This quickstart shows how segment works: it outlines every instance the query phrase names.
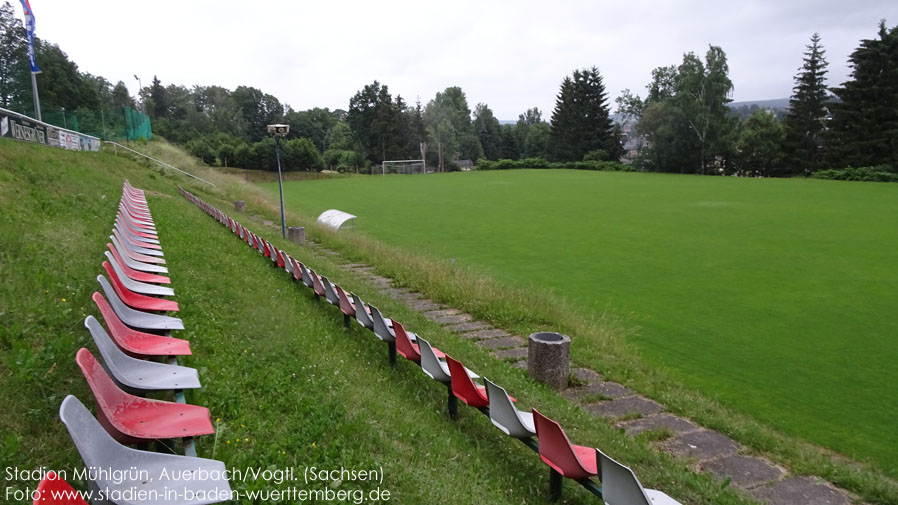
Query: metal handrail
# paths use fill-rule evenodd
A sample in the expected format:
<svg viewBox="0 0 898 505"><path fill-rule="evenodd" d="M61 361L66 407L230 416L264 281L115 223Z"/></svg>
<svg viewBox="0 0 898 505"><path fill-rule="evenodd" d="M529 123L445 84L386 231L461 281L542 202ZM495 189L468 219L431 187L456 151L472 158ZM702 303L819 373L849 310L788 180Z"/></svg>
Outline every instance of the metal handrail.
<svg viewBox="0 0 898 505"><path fill-rule="evenodd" d="M216 185L213 183L189 173L176 167L130 148L112 141L104 141L105 143L114 145L117 148L121 148L143 157L153 161L161 165L181 173L215 187Z"/></svg>

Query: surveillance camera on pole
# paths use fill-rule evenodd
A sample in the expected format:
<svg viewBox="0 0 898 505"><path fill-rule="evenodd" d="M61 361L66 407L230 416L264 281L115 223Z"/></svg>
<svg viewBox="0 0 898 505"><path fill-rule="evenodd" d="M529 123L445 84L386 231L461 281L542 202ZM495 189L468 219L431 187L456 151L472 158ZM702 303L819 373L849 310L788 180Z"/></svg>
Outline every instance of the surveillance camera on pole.
<svg viewBox="0 0 898 505"><path fill-rule="evenodd" d="M285 214L282 184L281 166L279 152L279 142L281 137L286 137L289 131L289 125L283 124L273 124L267 126L268 133L274 137L276 141L276 154L278 169L281 212L282 237L286 238Z"/></svg>

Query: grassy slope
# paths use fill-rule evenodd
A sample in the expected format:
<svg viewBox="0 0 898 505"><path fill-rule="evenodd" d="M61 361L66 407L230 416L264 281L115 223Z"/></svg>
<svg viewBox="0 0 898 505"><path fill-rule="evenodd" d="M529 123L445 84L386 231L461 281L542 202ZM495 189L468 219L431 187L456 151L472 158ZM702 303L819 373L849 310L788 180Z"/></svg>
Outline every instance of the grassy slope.
<svg viewBox="0 0 898 505"><path fill-rule="evenodd" d="M898 433L893 426L898 410L892 386L898 379L892 336L898 332L898 321L889 316L898 302L895 290L898 213L895 186L795 180L756 180L583 172L518 171L419 177L361 178L287 185L287 202L292 209L312 215L331 207L360 215L355 228L404 247L427 250L461 264L472 264L506 281L554 291L589 311L611 308L642 327L635 338L644 354L654 363L664 365L680 379L731 406L790 432L860 459L871 460L891 475L898 475Z"/></svg>
<svg viewBox="0 0 898 505"><path fill-rule="evenodd" d="M449 422L445 415L445 389L429 380L415 367L402 361L395 371L385 365L385 347L361 328L344 329L336 310L317 301L177 194L173 181L142 166L107 154L74 153L0 140L0 214L7 217L0 225L0 395L0 466L72 468L79 459L56 413L63 395L73 393L89 404L89 392L72 358L79 347L95 348L81 322L86 314L98 314L90 299L124 177L147 190L187 329L177 335L191 340L194 352L184 363L199 369L204 388L189 395L190 401L210 407L218 423L218 436L200 439L199 454L220 459L230 466L353 468L384 467L384 485L399 503L418 503L451 497L457 503L544 503L547 469L531 451L505 437L477 412L463 408L459 422ZM689 503L747 503L728 490L632 440L525 378L521 371L494 360L471 343L456 338L395 301L386 298L327 260L278 240L276 231L255 230L371 301L485 375L507 386L526 407L537 405L562 422L575 442L601 447L635 467L643 481ZM595 499L569 483L565 493L571 503L596 503ZM234 483L235 488L274 488L267 483ZM343 483L342 489L369 489L373 486Z"/></svg>

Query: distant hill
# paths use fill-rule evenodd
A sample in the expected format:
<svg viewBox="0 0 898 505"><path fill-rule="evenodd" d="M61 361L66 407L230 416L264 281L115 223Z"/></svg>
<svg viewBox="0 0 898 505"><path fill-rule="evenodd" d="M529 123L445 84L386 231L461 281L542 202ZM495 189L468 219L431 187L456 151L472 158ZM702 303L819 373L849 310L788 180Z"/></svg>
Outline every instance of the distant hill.
<svg viewBox="0 0 898 505"><path fill-rule="evenodd" d="M789 98L782 98L779 99L732 102L728 104L733 113L739 116L743 120L747 119L755 111L761 109L772 111L778 119L783 120L787 114L789 103Z"/></svg>
<svg viewBox="0 0 898 505"><path fill-rule="evenodd" d="M773 110L780 119L784 117L788 108L790 99L788 98L732 102L727 104L734 112L745 118L749 116L754 110L761 109L766 109ZM621 124L623 119L621 115L612 113L610 118L616 123ZM499 123L503 125L506 124L516 124L518 120L501 120L500 118Z"/></svg>
<svg viewBox="0 0 898 505"><path fill-rule="evenodd" d="M789 98L781 98L778 99L731 102L727 105L731 108L737 109L745 106L750 108L753 106L757 106L757 108L774 109L772 110L781 109L787 109L789 105Z"/></svg>

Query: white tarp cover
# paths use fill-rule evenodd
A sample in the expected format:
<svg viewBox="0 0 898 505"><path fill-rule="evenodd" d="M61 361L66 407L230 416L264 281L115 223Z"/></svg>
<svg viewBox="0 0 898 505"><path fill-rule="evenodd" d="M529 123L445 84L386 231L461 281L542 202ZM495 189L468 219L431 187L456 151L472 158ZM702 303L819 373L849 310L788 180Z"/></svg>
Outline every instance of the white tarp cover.
<svg viewBox="0 0 898 505"><path fill-rule="evenodd" d="M317 221L322 224L335 230L337 230L348 220L356 218L357 216L335 209L331 209L324 212L318 217Z"/></svg>

